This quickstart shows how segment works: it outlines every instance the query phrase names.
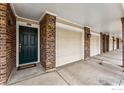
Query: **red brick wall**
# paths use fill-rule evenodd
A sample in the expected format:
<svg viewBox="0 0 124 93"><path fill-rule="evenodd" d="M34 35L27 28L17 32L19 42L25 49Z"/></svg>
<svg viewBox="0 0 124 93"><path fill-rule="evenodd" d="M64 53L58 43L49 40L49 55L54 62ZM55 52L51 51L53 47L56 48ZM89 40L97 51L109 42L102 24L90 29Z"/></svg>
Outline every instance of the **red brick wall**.
<svg viewBox="0 0 124 93"><path fill-rule="evenodd" d="M12 12L12 11L9 4L0 4L0 84L6 84L6 83L13 68L15 64L16 58L15 59L16 53L16 19L13 13ZM9 20L11 19L12 24L11 25L7 25L11 22Z"/></svg>
<svg viewBox="0 0 124 93"><path fill-rule="evenodd" d="M11 24L13 25L8 25L7 23L7 30L6 37L7 43L6 41L7 45L7 49L6 47L7 50L7 54L6 56L7 58L7 62L6 60L7 64L7 80L12 70L16 63L16 18L11 9L10 5L8 3L7 8L7 12L8 10L7 15L7 20L9 20L9 15L11 18L13 23Z"/></svg>

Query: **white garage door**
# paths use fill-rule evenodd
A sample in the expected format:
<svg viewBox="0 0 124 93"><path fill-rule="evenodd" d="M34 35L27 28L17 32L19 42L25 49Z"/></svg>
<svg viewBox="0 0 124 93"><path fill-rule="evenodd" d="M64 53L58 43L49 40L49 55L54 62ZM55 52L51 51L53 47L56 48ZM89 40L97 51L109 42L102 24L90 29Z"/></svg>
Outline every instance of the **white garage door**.
<svg viewBox="0 0 124 93"><path fill-rule="evenodd" d="M114 44L114 48L116 51L117 47L117 43L115 42L117 42L115 38Z"/></svg>
<svg viewBox="0 0 124 93"><path fill-rule="evenodd" d="M56 66L60 66L66 64L77 61L82 59L82 33L80 32L76 32L72 30L70 32L70 30L57 27L56 32Z"/></svg>
<svg viewBox="0 0 124 93"><path fill-rule="evenodd" d="M113 49L113 38L111 36L109 39L109 51L112 51Z"/></svg>
<svg viewBox="0 0 124 93"><path fill-rule="evenodd" d="M100 54L100 36L91 34L90 45L90 56L94 56Z"/></svg>
<svg viewBox="0 0 124 93"><path fill-rule="evenodd" d="M119 48L122 49L122 42L119 38Z"/></svg>

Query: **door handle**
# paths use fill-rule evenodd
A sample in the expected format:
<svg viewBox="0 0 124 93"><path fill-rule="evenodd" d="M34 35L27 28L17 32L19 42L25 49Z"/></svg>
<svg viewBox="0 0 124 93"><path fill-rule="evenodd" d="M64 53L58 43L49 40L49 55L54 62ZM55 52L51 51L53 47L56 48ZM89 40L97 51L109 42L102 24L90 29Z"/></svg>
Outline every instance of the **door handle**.
<svg viewBox="0 0 124 93"><path fill-rule="evenodd" d="M21 52L21 44L19 44L19 52Z"/></svg>

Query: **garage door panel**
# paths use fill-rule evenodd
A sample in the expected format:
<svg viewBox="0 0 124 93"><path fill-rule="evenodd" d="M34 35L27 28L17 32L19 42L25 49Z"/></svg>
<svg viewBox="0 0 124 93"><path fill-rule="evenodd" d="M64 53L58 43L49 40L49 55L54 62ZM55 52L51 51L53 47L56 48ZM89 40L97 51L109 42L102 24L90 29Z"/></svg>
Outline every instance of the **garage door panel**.
<svg viewBox="0 0 124 93"><path fill-rule="evenodd" d="M95 35L91 35L90 44L90 56L94 56L100 54L100 36Z"/></svg>
<svg viewBox="0 0 124 93"><path fill-rule="evenodd" d="M64 29L60 28L57 28L56 37L56 66L60 66L66 64L71 63L75 61L81 60L82 58L82 34L81 32L77 32Z"/></svg>

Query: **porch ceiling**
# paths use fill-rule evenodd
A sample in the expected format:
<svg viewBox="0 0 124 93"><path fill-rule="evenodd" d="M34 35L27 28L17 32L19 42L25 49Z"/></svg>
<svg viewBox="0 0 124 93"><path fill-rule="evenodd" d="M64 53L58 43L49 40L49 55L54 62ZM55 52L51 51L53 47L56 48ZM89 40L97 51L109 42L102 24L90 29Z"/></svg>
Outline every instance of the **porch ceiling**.
<svg viewBox="0 0 124 93"><path fill-rule="evenodd" d="M17 15L22 17L31 19L40 21L39 20L44 11L46 10L51 12L57 14L57 16L64 18L71 21L79 24L83 26L87 26L91 27L92 30L98 32L105 32L110 34L121 38L121 30L122 30L120 18L124 16L123 13L122 5L118 3L99 3L94 3L90 4L85 3L75 4L64 4L46 3L40 3L36 4L28 3L14 3L13 5L16 13Z"/></svg>

